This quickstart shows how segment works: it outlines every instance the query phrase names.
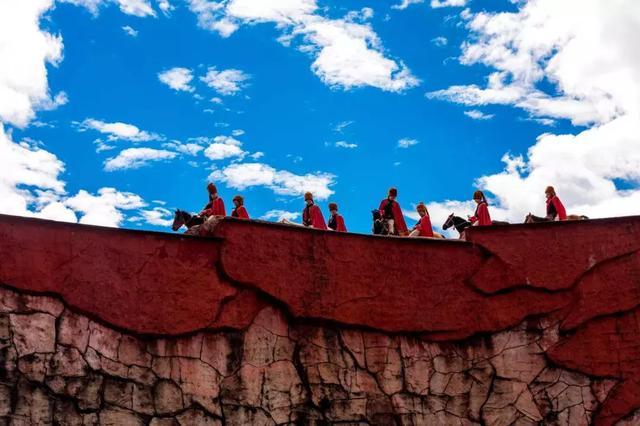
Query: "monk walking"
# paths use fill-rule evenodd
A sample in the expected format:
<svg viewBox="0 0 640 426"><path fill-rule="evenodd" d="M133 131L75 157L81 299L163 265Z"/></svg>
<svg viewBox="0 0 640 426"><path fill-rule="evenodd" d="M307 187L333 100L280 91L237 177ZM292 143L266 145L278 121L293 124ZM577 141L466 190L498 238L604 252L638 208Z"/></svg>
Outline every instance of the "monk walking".
<svg viewBox="0 0 640 426"><path fill-rule="evenodd" d="M305 192L304 199L306 203L306 207L303 211L302 218L303 225L308 227L312 227L316 229L327 230L325 220L319 207L315 205L313 199L313 195L309 192Z"/></svg>
<svg viewBox="0 0 640 426"><path fill-rule="evenodd" d="M381 202L379 208L380 214L383 219L385 219L388 225L389 235L394 235L407 236L409 232L407 227L399 204L396 200L397 196L397 189L392 187L388 192L388 197Z"/></svg>
<svg viewBox="0 0 640 426"><path fill-rule="evenodd" d="M234 217L244 219L250 219L250 218L246 209L244 205L244 200L242 196L238 195L236 195L232 200L234 204L234 208L232 211L232 217Z"/></svg>
<svg viewBox="0 0 640 426"><path fill-rule="evenodd" d="M557 196L555 190L553 186L548 186L545 191L546 199L546 219L550 221L557 221L555 220L563 221L567 220L567 216L565 207Z"/></svg>
<svg viewBox="0 0 640 426"><path fill-rule="evenodd" d="M421 201L416 207L416 212L420 215L420 219L413 229L409 236L414 237L429 237L433 238L434 236L429 214L426 205Z"/></svg>
<svg viewBox="0 0 640 426"><path fill-rule="evenodd" d="M336 203L332 202L328 206L331 216L328 223L328 227L333 230L339 232L347 232L343 217L338 212L338 207Z"/></svg>
<svg viewBox="0 0 640 426"><path fill-rule="evenodd" d="M226 212L223 200L218 196L217 188L213 183L209 183L207 188L209 195L209 203L205 207L199 215L204 217L217 216L226 216Z"/></svg>
<svg viewBox="0 0 640 426"><path fill-rule="evenodd" d="M477 206L474 216L468 218L470 222L471 222L473 226L488 226L492 225L492 221L489 212L488 208L488 204L484 195L482 191L478 190L473 193L473 200L476 202Z"/></svg>

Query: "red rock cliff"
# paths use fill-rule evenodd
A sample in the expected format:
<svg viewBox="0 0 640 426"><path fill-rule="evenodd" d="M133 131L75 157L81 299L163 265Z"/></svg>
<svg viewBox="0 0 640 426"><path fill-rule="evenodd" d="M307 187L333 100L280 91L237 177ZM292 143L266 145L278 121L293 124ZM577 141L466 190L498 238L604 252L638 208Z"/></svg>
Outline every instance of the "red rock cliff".
<svg viewBox="0 0 640 426"><path fill-rule="evenodd" d="M0 215L0 417L28 423L175 424L324 424L338 422L381 424L639 424L640 413L640 217L471 229L468 242L389 238L325 232L258 222L225 220L215 228L215 237L203 238L92 227Z"/></svg>

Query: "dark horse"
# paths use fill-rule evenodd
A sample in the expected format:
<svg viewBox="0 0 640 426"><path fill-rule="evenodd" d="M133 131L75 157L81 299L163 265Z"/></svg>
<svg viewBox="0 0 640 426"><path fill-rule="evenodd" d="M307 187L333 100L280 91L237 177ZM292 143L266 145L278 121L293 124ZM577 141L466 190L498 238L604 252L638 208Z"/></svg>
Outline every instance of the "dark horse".
<svg viewBox="0 0 640 426"><path fill-rule="evenodd" d="M526 217L524 223L527 224L534 223L549 222L553 222L554 219L547 217L542 217L536 216L530 213ZM588 220L589 218L583 215L568 215L566 220L570 221L579 220Z"/></svg>
<svg viewBox="0 0 640 426"><path fill-rule="evenodd" d="M387 221L381 215L379 210L376 209L372 210L373 222L373 226L372 230L374 235L389 235L389 227Z"/></svg>
<svg viewBox="0 0 640 426"><path fill-rule="evenodd" d="M473 225L471 222L460 217L452 213L447 219L442 226L442 230L446 230L453 226L460 235L469 227ZM505 225L509 225L509 222L501 221L492 221L492 225L499 226Z"/></svg>
<svg viewBox="0 0 640 426"><path fill-rule="evenodd" d="M204 222L204 218L198 215L192 215L188 212L177 209L175 212L175 214L172 226L172 230L176 231L184 225L189 229L195 226L200 225Z"/></svg>

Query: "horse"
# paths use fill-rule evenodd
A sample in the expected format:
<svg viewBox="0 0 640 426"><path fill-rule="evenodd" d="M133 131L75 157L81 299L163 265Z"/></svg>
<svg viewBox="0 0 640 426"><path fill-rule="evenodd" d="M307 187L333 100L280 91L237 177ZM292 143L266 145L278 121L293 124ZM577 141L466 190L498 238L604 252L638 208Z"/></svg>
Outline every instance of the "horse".
<svg viewBox="0 0 640 426"><path fill-rule="evenodd" d="M471 222L460 217L452 213L446 220L442 226L442 230L446 230L453 226L457 230L461 237L463 233L468 227L472 226ZM492 226L503 226L511 224L505 221L500 221L492 220Z"/></svg>
<svg viewBox="0 0 640 426"><path fill-rule="evenodd" d="M198 215L192 215L187 212L182 210L176 209L173 222L171 227L173 231L179 230L182 226L186 226L188 230L193 227L204 223L204 218Z"/></svg>
<svg viewBox="0 0 640 426"><path fill-rule="evenodd" d="M391 235L389 232L389 228L387 220L383 218L378 209L371 210L372 214L373 224L372 231L374 235ZM443 235L434 231L433 234L433 238L440 239L445 239L447 238Z"/></svg>
<svg viewBox="0 0 640 426"><path fill-rule="evenodd" d="M525 224L537 223L548 222L553 222L554 220L550 218L546 217L542 217L536 216L530 213L525 217ZM571 214L573 215L567 215L567 220L573 221L578 220L588 220L589 218L584 215L577 215Z"/></svg>

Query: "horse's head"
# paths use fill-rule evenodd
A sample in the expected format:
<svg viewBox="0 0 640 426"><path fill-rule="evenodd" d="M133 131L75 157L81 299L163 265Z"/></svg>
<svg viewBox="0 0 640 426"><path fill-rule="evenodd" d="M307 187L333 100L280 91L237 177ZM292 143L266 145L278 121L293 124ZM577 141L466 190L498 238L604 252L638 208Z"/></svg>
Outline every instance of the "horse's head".
<svg viewBox="0 0 640 426"><path fill-rule="evenodd" d="M381 218L380 211L376 209L371 210L373 221L380 220Z"/></svg>
<svg viewBox="0 0 640 426"><path fill-rule="evenodd" d="M173 231L176 231L182 227L186 222L185 216L183 211L176 209L173 222L171 227Z"/></svg>
<svg viewBox="0 0 640 426"><path fill-rule="evenodd" d="M442 226L443 231L444 230L448 230L447 229L454 225L454 213L451 213L446 220Z"/></svg>
<svg viewBox="0 0 640 426"><path fill-rule="evenodd" d="M534 223L533 218L533 216L530 212L525 218L524 222L522 223L527 224Z"/></svg>

